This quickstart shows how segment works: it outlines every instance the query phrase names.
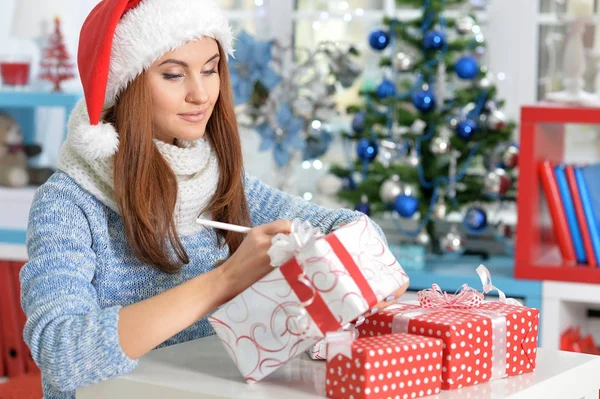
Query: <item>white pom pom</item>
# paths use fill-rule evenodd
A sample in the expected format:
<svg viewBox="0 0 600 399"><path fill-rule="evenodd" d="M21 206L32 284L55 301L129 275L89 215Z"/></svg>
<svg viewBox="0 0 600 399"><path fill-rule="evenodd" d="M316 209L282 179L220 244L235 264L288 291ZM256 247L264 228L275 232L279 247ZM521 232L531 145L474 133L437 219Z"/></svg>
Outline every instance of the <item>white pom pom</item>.
<svg viewBox="0 0 600 399"><path fill-rule="evenodd" d="M95 160L103 158L107 158L115 154L118 148L119 141L117 132L112 124L101 122L97 125L93 125L85 124L78 126L69 138L70 144L76 151L80 155L85 159L90 160Z"/></svg>

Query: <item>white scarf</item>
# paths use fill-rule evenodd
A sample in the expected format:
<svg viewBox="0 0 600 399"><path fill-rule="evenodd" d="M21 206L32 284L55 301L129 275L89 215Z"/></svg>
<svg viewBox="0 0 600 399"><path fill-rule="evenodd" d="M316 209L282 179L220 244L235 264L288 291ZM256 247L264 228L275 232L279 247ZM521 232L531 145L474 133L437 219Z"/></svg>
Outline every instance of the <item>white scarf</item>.
<svg viewBox="0 0 600 399"><path fill-rule="evenodd" d="M178 234L183 235L189 235L204 229L196 223L196 219L212 198L216 190L219 176L218 160L208 140L203 138L192 142L183 142L173 145L155 139L154 143L177 177L178 183L178 190L177 201L174 212L174 218ZM75 146L70 145L69 138L81 124L90 124L84 101L80 101L75 108L69 120L67 139L61 149L58 164L58 168L66 173L80 185L108 207L118 212L114 194L113 163L113 157L97 159L91 159L78 152Z"/></svg>

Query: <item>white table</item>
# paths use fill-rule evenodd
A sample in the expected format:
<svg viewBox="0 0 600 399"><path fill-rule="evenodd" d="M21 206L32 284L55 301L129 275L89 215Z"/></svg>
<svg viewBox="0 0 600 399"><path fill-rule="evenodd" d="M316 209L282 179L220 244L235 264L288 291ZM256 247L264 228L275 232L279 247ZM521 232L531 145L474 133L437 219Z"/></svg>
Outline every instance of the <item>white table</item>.
<svg viewBox="0 0 600 399"><path fill-rule="evenodd" d="M232 398L312 399L324 396L325 362L311 359L304 354L291 361L259 383L246 384L217 337L213 336L153 351L142 358L138 366L132 373L77 390L76 399L119 398L171 399ZM597 399L600 386L600 357L566 352L544 350L538 348L537 368L535 372L452 391L445 391L429 398L446 399L485 398L511 398L578 399L594 393Z"/></svg>

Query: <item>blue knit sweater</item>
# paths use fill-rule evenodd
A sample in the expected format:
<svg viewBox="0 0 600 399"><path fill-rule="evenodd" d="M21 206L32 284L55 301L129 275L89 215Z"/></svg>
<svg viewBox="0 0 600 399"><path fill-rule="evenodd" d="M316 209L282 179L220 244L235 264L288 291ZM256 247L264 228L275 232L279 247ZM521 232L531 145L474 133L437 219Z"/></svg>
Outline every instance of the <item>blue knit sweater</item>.
<svg viewBox="0 0 600 399"><path fill-rule="evenodd" d="M37 190L31 209L27 237L28 262L21 271L21 303L28 318L23 335L41 372L45 399L74 398L75 390L86 385L130 372L138 362L127 357L120 346L117 331L117 324L120 308L159 294L209 270L228 257L228 248L217 248L215 231L209 228L195 235L181 238L190 258L190 263L184 266L180 273L173 275L166 274L140 262L128 248L123 224L120 216L82 188L66 174L59 171ZM253 226L285 218L307 220L326 233L341 223L355 219L362 214L348 210L330 210L291 196L270 187L247 175L245 182L245 190ZM164 342L160 347L179 343L214 334L208 320L204 318Z"/></svg>

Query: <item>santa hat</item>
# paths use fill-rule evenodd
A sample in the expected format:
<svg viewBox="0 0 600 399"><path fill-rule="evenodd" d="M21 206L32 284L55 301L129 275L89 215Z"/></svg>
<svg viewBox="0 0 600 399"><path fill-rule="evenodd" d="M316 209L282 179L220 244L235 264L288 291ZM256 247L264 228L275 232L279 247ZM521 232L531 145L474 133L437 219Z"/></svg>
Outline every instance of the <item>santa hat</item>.
<svg viewBox="0 0 600 399"><path fill-rule="evenodd" d="M224 14L213 0L102 0L92 11L84 23L80 34L78 54L78 65L84 92L89 124L80 125L75 132L70 132L68 140L84 158L93 159L106 158L116 153L118 146L118 134L113 125L101 121L102 111L115 104L117 97L136 77L164 54L179 47L187 42L205 37L211 37L218 41L226 54L233 55L231 29Z"/></svg>

